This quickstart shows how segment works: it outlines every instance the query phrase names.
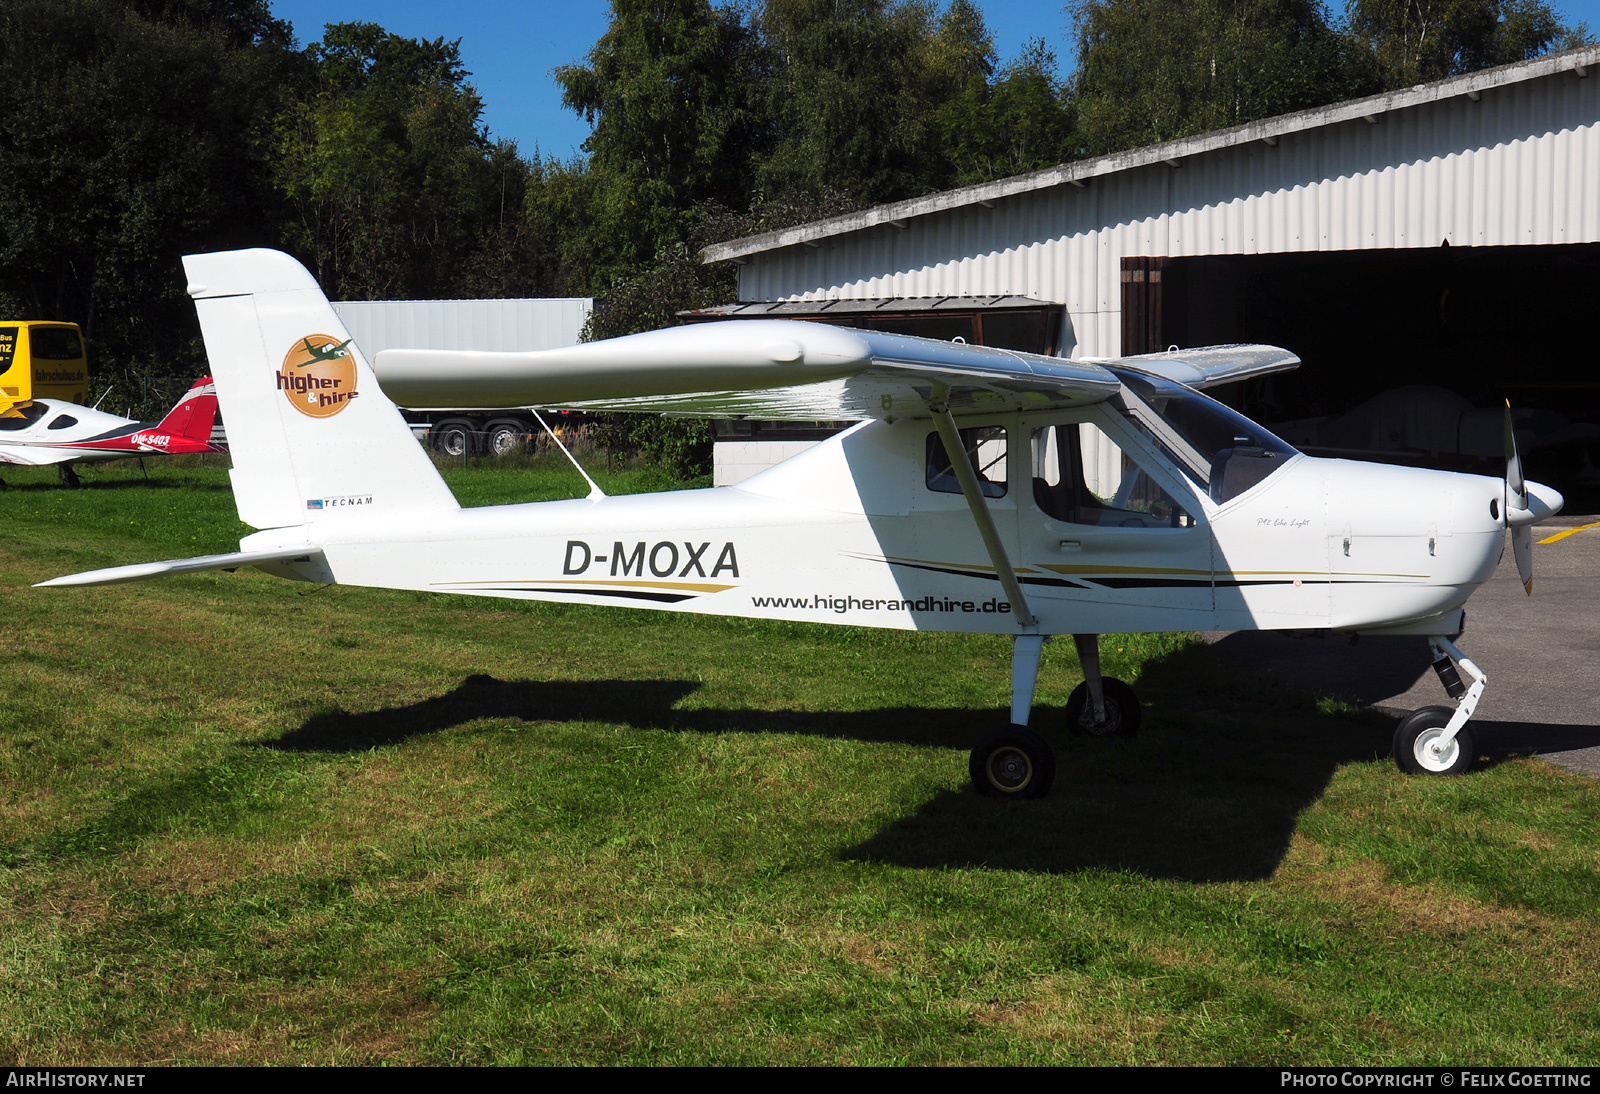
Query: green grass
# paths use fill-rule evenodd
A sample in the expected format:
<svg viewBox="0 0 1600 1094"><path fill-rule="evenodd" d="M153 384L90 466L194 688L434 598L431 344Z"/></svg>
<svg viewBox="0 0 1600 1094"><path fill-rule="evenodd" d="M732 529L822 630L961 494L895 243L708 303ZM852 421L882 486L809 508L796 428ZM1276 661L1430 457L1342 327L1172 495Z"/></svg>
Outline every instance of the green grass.
<svg viewBox="0 0 1600 1094"><path fill-rule="evenodd" d="M1387 721L1250 675L1186 636L1111 638L1107 670L1135 682L1149 706L1135 741L1079 739L1055 732L1079 670L1065 641L1048 648L1038 715L1060 754L1057 788L1045 801L1004 804L975 797L966 786L966 747L1005 714L1008 647L1003 639L751 622L296 585L247 571L84 590L31 590L31 582L85 568L235 548L238 523L221 469L152 464L147 486L136 467L88 469L83 491L58 490L52 472L7 470L0 498L0 627L7 699L0 706L0 1064L183 1062L1593 1063L1599 1054L1600 787L1533 761L1501 757L1460 780L1405 779L1387 759ZM445 471L467 504L582 494L576 475L540 464ZM603 483L615 491L662 486L646 472L620 472Z"/></svg>

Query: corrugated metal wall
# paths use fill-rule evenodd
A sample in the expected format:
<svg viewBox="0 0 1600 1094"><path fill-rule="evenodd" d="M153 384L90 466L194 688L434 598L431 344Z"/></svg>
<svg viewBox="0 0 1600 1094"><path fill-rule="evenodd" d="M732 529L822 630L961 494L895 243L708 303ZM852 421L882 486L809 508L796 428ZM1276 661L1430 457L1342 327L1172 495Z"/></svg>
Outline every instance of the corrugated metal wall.
<svg viewBox="0 0 1600 1094"><path fill-rule="evenodd" d="M588 298L409 301L344 301L331 304L369 361L380 350L390 348L416 348L494 351L539 350L576 344L594 303Z"/></svg>
<svg viewBox="0 0 1600 1094"><path fill-rule="evenodd" d="M1068 185L910 219L903 229L885 226L752 256L739 272L742 301L1013 294L1066 304L1076 355L1116 355L1121 345L1121 258L1131 255L1177 256L1417 247L1518 245L1600 242L1600 80L1565 72L1485 91L1477 103L1464 96L1379 115L1376 124L1358 120L1284 136L1275 148L1259 141L1191 156L1178 168L1158 164L1094 178L1084 189Z"/></svg>

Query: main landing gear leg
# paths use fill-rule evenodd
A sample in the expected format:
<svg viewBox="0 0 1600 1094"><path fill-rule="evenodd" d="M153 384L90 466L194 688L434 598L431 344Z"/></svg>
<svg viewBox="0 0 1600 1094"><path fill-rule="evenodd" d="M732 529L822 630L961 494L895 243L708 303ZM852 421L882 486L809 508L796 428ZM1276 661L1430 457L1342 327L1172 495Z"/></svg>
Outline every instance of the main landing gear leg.
<svg viewBox="0 0 1600 1094"><path fill-rule="evenodd" d="M79 477L70 462L58 464L58 476L62 485L69 489L76 489L81 485Z"/></svg>
<svg viewBox="0 0 1600 1094"><path fill-rule="evenodd" d="M1456 707L1432 706L1421 708L1401 721L1394 738L1393 756L1398 767L1408 774L1450 775L1466 772L1476 757L1475 739L1468 724L1486 687L1487 676L1445 636L1430 636L1428 640L1435 656L1433 666L1450 697L1459 701ZM1464 685L1456 669L1458 663L1474 680L1470 686Z"/></svg>
<svg viewBox="0 0 1600 1094"><path fill-rule="evenodd" d="M1142 721L1142 709L1134 690L1120 679L1102 676L1097 634L1074 634L1074 640L1085 677L1069 698L1066 710L1068 732L1102 736L1131 736L1137 733Z"/></svg>
<svg viewBox="0 0 1600 1094"><path fill-rule="evenodd" d="M1050 790L1055 772L1055 756L1048 742L1028 725L1043 647L1049 637L1035 634L1025 634L1014 637L1012 668L1012 700L1010 725L985 735L972 750L969 760L969 773L975 788L981 795L1014 799L1043 797Z"/></svg>

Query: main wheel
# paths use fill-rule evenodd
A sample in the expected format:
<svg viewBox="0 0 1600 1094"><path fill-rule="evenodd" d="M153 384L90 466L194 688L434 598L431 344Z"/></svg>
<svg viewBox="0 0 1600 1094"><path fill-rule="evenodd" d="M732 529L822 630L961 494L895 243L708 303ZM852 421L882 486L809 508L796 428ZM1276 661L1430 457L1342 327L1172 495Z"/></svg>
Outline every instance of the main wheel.
<svg viewBox="0 0 1600 1094"><path fill-rule="evenodd" d="M1025 726L1011 725L986 734L971 751L968 771L977 792L987 796L1015 799L1043 797L1050 790L1055 774L1055 757L1052 749L1040 734Z"/></svg>
<svg viewBox="0 0 1600 1094"><path fill-rule="evenodd" d="M487 432L486 447L489 455L497 458L513 454L521 450L526 442L529 431L519 422L495 422L490 425Z"/></svg>
<svg viewBox="0 0 1600 1094"><path fill-rule="evenodd" d="M1416 710L1401 721L1396 729L1393 745L1393 757L1400 770L1408 774L1452 775L1465 773L1476 758L1475 741L1469 724L1462 727L1447 747L1439 750L1436 746L1455 711L1449 706L1430 706Z"/></svg>
<svg viewBox="0 0 1600 1094"><path fill-rule="evenodd" d="M1102 684L1106 721L1097 725L1093 723L1087 683L1080 683L1069 698L1066 707L1066 722L1069 733L1099 736L1134 736L1142 724L1142 709L1135 692L1129 685L1115 678L1103 677Z"/></svg>

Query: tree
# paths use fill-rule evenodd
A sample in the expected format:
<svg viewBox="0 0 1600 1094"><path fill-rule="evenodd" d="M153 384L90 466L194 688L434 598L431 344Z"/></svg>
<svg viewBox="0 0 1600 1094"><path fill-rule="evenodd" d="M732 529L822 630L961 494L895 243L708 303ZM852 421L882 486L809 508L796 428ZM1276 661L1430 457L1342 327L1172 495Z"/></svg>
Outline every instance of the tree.
<svg viewBox="0 0 1600 1094"><path fill-rule="evenodd" d="M305 258L329 296L368 299L449 296L488 234L502 225L508 192L513 210L521 205L527 170L511 144L493 144L480 123L482 104L461 62L458 41L408 39L370 23L328 24L323 38L304 51L316 76L310 90L284 111L278 122L276 182L291 211L283 227L285 244Z"/></svg>
<svg viewBox="0 0 1600 1094"><path fill-rule="evenodd" d="M615 260L606 266L649 261L656 250L683 242L690 211L702 203L743 204L752 186L752 158L771 143L771 124L764 101L766 52L738 9L713 7L705 0L612 0L612 24L587 56L587 65L564 66L554 71L566 104L595 127L584 147L597 183L591 196L594 230L614 250Z"/></svg>
<svg viewBox="0 0 1600 1094"><path fill-rule="evenodd" d="M0 310L18 316L76 321L84 328L98 373L110 362L145 373L197 375L203 364L179 261L182 253L272 241L273 199L270 187L270 119L298 76L286 25L271 19L264 4L228 0L125 4L109 0L11 0L0 9L0 160L6 167L6 185L0 188Z"/></svg>
<svg viewBox="0 0 1600 1094"><path fill-rule="evenodd" d="M1371 51L1385 88L1397 88L1536 57L1555 47L1566 48L1583 44L1588 28L1563 26L1550 6L1542 0L1351 0L1348 10L1350 32Z"/></svg>
<svg viewBox="0 0 1600 1094"><path fill-rule="evenodd" d="M762 190L776 195L792 190L816 196L835 190L862 204L896 200L952 185L957 174L943 144L945 133L938 120L941 106L993 72L993 47L977 9L965 0L958 0L940 17L932 4L913 0L768 0L757 23L776 56L772 97L779 132L775 148L757 170Z"/></svg>
<svg viewBox="0 0 1600 1094"><path fill-rule="evenodd" d="M1041 169L1076 157L1076 115L1069 88L1058 79L1056 57L1042 39L1034 39L991 80L974 80L939 111L946 153L954 163L957 184L968 185Z"/></svg>
<svg viewBox="0 0 1600 1094"><path fill-rule="evenodd" d="M1077 109L1083 151L1096 154L1163 141L1353 97L1376 90L1376 74L1370 62L1350 39L1332 29L1318 0L1081 0L1074 12L1079 56Z"/></svg>

